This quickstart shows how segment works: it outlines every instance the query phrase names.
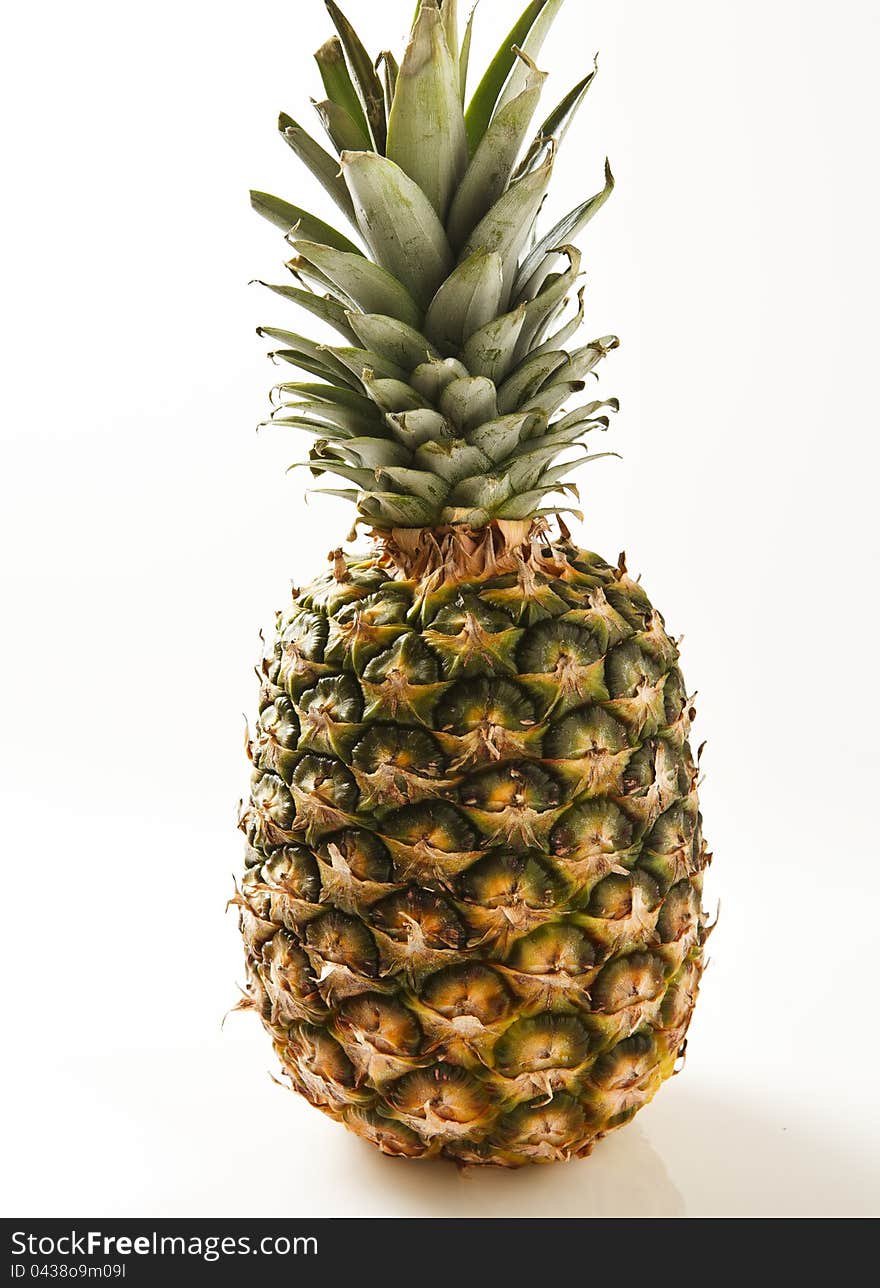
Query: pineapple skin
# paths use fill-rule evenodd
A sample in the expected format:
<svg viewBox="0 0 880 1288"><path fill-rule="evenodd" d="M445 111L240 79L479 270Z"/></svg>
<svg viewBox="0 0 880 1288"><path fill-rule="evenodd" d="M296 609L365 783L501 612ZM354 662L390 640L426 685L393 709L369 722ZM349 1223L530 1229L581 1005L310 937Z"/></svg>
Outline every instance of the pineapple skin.
<svg viewBox="0 0 880 1288"><path fill-rule="evenodd" d="M259 722L248 748L253 767L251 794L240 819L247 841L246 871L236 898L247 953L247 1005L261 1015L291 1088L387 1154L512 1167L588 1154L596 1140L631 1119L678 1067L700 981L708 929L701 899L706 853L688 733L694 713L664 621L620 560L617 567L563 540L536 546L536 557L484 575L405 578L378 549L364 557L335 556L332 569L292 598L263 662Z"/></svg>

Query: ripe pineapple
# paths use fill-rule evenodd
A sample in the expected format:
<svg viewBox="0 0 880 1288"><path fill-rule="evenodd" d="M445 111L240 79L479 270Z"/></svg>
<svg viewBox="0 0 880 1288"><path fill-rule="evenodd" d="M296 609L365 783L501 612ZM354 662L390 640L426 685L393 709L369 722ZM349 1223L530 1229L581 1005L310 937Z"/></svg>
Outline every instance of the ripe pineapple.
<svg viewBox="0 0 880 1288"><path fill-rule="evenodd" d="M603 453L571 455L589 432L606 428L616 400L578 402L587 376L618 342L610 335L567 349L584 313L581 292L572 319L562 320L581 269L575 237L611 194L613 179L543 235L534 232L560 142L595 76L591 69L528 139L545 75L534 61L562 0L531 0L463 109L471 23L459 45L455 0L421 0L402 64L385 52L374 65L344 15L327 0L337 34L316 55L328 99L316 105L338 159L282 114L281 135L334 199L367 249L302 209L260 192L253 205L287 234L294 284L270 288L334 327L343 339L332 347L287 330L263 329L300 377L275 386L272 423L300 427L317 436L306 463L314 475L337 475L374 544L358 558L334 551L330 567L281 611L262 673L259 724L248 749L255 770L241 825L249 843L239 903L251 1005L258 1009L293 1089L389 1154L511 1166L588 1154L595 1140L630 1119L676 1069L699 985L706 932L700 894L706 862L688 733L693 713L664 621L624 568L574 546L560 513L570 468Z"/></svg>

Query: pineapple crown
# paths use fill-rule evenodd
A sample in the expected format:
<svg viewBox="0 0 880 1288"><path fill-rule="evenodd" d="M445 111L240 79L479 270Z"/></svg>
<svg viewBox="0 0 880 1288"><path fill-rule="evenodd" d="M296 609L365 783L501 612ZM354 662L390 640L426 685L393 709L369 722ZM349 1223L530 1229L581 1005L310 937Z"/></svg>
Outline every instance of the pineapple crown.
<svg viewBox="0 0 880 1288"><path fill-rule="evenodd" d="M342 337L342 344L324 344L283 328L261 327L258 332L279 344L271 356L316 379L281 383L272 390L271 424L303 428L317 437L305 463L314 475L335 474L349 485L316 489L354 501L360 520L388 541L411 547L415 528L446 532L527 532L546 515L571 511L564 494L578 495L566 476L573 467L612 453L588 453L582 444L588 432L607 427L618 400L593 401L564 412L618 338L608 335L572 349L566 347L583 320L583 288L578 290L581 256L573 241L609 197L614 183L607 161L604 186L541 236L535 231L559 147L596 74L595 66L569 91L528 141L546 74L534 62L563 0L532 0L508 33L464 108L473 12L459 41L456 0L420 0L401 65L386 50L374 62L334 0L325 0L337 33L315 55L326 95L315 107L336 155L331 155L286 113L278 120L282 137L346 216L362 246L306 210L263 192L251 193L253 207L284 232L296 255L286 265L297 285L264 285L321 319ZM577 292L574 316L563 322L572 293Z"/></svg>

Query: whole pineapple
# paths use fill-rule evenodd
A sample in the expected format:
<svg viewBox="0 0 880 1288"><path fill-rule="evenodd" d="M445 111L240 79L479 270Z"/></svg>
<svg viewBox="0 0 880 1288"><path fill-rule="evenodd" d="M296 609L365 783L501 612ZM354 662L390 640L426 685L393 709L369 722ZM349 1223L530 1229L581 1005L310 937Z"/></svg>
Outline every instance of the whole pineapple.
<svg viewBox="0 0 880 1288"><path fill-rule="evenodd" d="M693 713L663 620L624 568L575 547L561 518L556 540L548 529L570 468L595 456L570 457L589 431L606 428L615 400L576 405L586 377L618 342L611 336L568 350L583 312L562 320L581 267L573 240L611 193L613 179L541 237L534 231L561 139L594 78L591 70L527 140L545 76L533 61L562 0L533 0L511 30L463 112L471 23L459 45L455 0L421 0L402 65L385 52L374 66L347 19L327 0L337 35L316 54L328 98L316 106L339 159L283 115L282 136L333 197L370 253L303 209L255 192L254 206L285 231L297 254L288 265L297 284L271 288L330 324L343 338L333 347L285 330L264 329L281 347L273 355L311 378L276 385L273 420L317 435L307 463L314 474L340 475L374 546L360 558L334 552L331 566L281 613L263 672L251 794L241 820L249 845L239 903L248 964L248 1001L258 1009L293 1089L387 1153L512 1166L588 1154L595 1140L630 1119L677 1067L703 966L702 874L706 863L688 733Z"/></svg>

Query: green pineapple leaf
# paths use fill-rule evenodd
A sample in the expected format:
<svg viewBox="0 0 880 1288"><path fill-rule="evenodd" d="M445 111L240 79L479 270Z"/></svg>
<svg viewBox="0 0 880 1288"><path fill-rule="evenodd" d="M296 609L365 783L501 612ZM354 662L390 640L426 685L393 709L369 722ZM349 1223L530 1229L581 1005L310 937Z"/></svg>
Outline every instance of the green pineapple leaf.
<svg viewBox="0 0 880 1288"><path fill-rule="evenodd" d="M503 89L516 61L515 47L523 48L532 27L550 0L531 0L501 44L480 82L465 112L465 120L468 143L471 154L475 152L488 127Z"/></svg>
<svg viewBox="0 0 880 1288"><path fill-rule="evenodd" d="M385 269L362 256L340 251L326 245L306 240L296 240L293 245L299 256L325 275L346 296L366 312L395 316L410 325L418 327L422 318L421 310L403 285Z"/></svg>
<svg viewBox="0 0 880 1288"><path fill-rule="evenodd" d="M353 201L360 230L376 260L399 280L422 305L426 306L453 266L453 257L442 225L431 203L415 182L391 160L373 153L344 152L341 159L343 173Z"/></svg>
<svg viewBox="0 0 880 1288"><path fill-rule="evenodd" d="M609 198L614 188L614 178L606 158L605 167L605 184L602 190L575 208L552 228L548 234L541 239L525 258L517 274L515 290L518 294L531 298L540 287L545 271L549 272L548 261L552 263L552 259L559 247L568 242L582 230Z"/></svg>
<svg viewBox="0 0 880 1288"><path fill-rule="evenodd" d="M350 220L355 223L354 209L349 193L339 171L338 161L323 148L291 117L282 112L278 120L278 128L284 140Z"/></svg>
<svg viewBox="0 0 880 1288"><path fill-rule="evenodd" d="M386 141L386 121L383 88L372 62L354 28L333 0L325 0L327 9L339 36L350 66L352 75L362 103L375 147L378 152L384 152Z"/></svg>
<svg viewBox="0 0 880 1288"><path fill-rule="evenodd" d="M388 122L386 156L394 162L423 190L440 218L444 219L451 199L467 166L468 151L460 99L458 66L448 47L444 21L435 3L422 4L400 69Z"/></svg>
<svg viewBox="0 0 880 1288"><path fill-rule="evenodd" d="M357 337L349 324L347 312L341 303L326 296L318 295L311 291L288 285L276 285L258 280L258 284L310 312L335 329L349 340L355 341Z"/></svg>
<svg viewBox="0 0 880 1288"><path fill-rule="evenodd" d="M461 253L463 259L480 250L494 251L502 259L504 278L502 305L508 298L516 277L518 257L538 214L549 184L553 163L551 157L546 163L513 184L490 209L470 235Z"/></svg>
<svg viewBox="0 0 880 1288"><path fill-rule="evenodd" d="M539 100L546 75L531 64L520 94L497 112L480 143L455 194L447 224L448 234L453 247L461 246L478 223L505 191Z"/></svg>
<svg viewBox="0 0 880 1288"><path fill-rule="evenodd" d="M392 317L375 314L359 314L348 312L347 319L349 327L366 346L392 361L408 372L430 357L437 357L437 352L431 344L421 333Z"/></svg>
<svg viewBox="0 0 880 1288"><path fill-rule="evenodd" d="M477 330L497 315L503 291L503 265L500 255L480 248L462 262L442 284L428 307L425 322L425 333L438 344L456 350Z"/></svg>
<svg viewBox="0 0 880 1288"><path fill-rule="evenodd" d="M597 64L593 70L573 87L542 123L526 155L517 171L516 177L520 177L544 159L545 151L553 140L557 147L561 144L597 73Z"/></svg>
<svg viewBox="0 0 880 1288"><path fill-rule="evenodd" d="M250 194L251 204L254 210L285 233L295 229L306 239L316 241L363 259L363 253L353 242L326 223L308 212L268 193L252 190Z"/></svg>
<svg viewBox="0 0 880 1288"><path fill-rule="evenodd" d="M362 104L356 92L348 70L342 45L338 37L334 36L329 39L314 55L328 99L336 104L345 111L357 127L361 135L361 147L370 148L372 142L369 128Z"/></svg>
<svg viewBox="0 0 880 1288"><path fill-rule="evenodd" d="M352 150L356 151L369 146L369 141L365 139L357 124L345 108L330 99L321 101L313 100L313 106L329 138L338 154Z"/></svg>

